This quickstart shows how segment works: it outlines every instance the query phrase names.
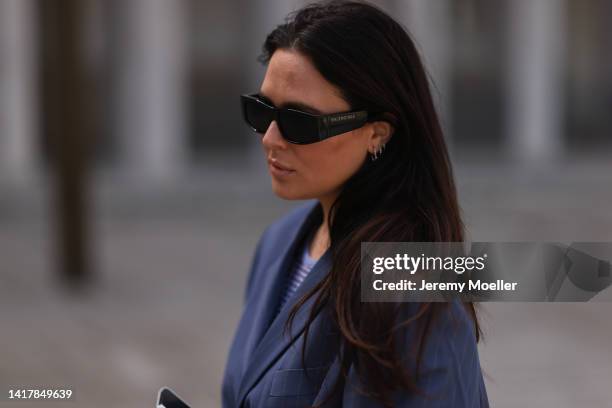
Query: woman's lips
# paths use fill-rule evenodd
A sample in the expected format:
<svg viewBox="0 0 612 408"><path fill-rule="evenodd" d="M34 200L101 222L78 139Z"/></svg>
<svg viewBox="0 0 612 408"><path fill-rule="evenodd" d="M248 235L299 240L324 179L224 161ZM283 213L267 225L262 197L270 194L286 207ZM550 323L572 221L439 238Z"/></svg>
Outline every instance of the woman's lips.
<svg viewBox="0 0 612 408"><path fill-rule="evenodd" d="M268 160L268 165L270 172L273 176L281 177L285 177L295 173L295 170L291 169L285 165L281 164L274 160Z"/></svg>

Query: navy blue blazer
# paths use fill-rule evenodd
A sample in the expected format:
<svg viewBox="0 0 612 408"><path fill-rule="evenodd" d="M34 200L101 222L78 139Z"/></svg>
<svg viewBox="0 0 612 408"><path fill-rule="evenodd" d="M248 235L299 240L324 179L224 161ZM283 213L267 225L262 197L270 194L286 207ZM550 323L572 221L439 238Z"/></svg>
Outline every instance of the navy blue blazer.
<svg viewBox="0 0 612 408"><path fill-rule="evenodd" d="M231 345L225 369L222 387L222 404L223 408L240 407L305 407L321 402L334 383L340 369L336 346L339 333L333 326L329 308L325 308L318 313L310 329L307 341L304 367L300 360L304 340L303 329L315 296L311 297L298 311L290 333L283 334L283 328L292 305L330 271L330 251L326 251L313 267L309 274L278 314L274 315L283 290L294 252L307 232L314 227L316 201L310 201L294 210L268 227L259 240L248 276L243 313ZM405 392L394 393L395 407L467 407L472 408L489 406L480 366L473 326L464 308L457 302L453 302L449 310L455 315L454 320L444 319L429 336L422 360L419 386L428 393L436 395L436 399L428 399ZM360 394L355 387L361 385L352 367L342 389L325 407L381 407L378 403Z"/></svg>

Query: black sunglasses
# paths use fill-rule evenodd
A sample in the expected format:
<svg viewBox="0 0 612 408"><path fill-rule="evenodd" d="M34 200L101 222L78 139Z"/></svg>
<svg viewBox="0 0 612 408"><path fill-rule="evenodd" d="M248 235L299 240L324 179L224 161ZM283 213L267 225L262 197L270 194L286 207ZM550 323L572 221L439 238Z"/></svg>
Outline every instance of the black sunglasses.
<svg viewBox="0 0 612 408"><path fill-rule="evenodd" d="M282 135L284 139L291 143L298 144L311 144L359 128L372 119L367 111L363 110L322 115L317 115L294 109L275 107L261 99L258 94L242 94L241 99L242 114L245 121L255 132L262 134L266 132L272 121L276 121Z"/></svg>

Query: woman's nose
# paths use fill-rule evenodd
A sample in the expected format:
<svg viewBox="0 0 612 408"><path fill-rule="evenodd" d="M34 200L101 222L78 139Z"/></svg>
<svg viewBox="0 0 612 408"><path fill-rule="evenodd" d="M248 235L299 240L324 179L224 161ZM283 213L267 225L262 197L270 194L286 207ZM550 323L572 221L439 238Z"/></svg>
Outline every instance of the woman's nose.
<svg viewBox="0 0 612 408"><path fill-rule="evenodd" d="M270 125L264 134L262 138L262 143L266 148L271 149L275 148L278 149L283 149L287 147L287 143L282 136L282 135L276 121L271 121Z"/></svg>

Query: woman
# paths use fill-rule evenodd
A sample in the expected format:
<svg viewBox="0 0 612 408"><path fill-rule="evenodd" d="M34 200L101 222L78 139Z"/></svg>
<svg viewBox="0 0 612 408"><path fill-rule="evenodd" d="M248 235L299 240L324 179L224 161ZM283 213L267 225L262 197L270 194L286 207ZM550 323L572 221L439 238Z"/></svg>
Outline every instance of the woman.
<svg viewBox="0 0 612 408"><path fill-rule="evenodd" d="M258 94L241 96L244 119L260 136L271 176L273 191L284 200L312 199L267 228L257 245L246 288L246 305L229 353L222 390L223 407L305 407L309 406L388 407L488 407L476 345L480 332L473 305L455 301L447 303L360 303L360 243L368 241L463 241L463 231L449 159L423 67L412 40L398 23L374 6L354 1L333 1L305 6L267 36L260 61L268 66Z"/></svg>

